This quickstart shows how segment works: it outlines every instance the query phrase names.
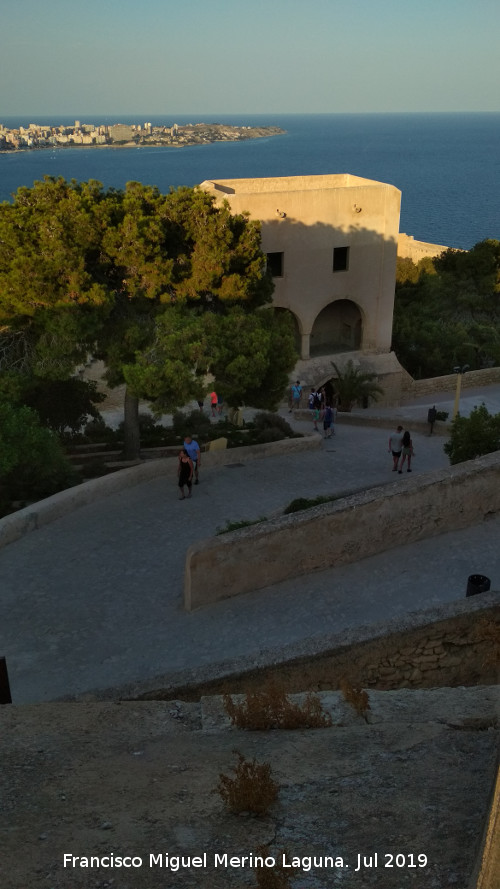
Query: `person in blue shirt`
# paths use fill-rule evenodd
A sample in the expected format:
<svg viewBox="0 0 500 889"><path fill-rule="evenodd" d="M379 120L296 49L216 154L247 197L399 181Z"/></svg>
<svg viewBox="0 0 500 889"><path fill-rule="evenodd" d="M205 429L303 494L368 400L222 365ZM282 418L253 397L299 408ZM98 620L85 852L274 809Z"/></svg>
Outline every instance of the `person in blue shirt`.
<svg viewBox="0 0 500 889"><path fill-rule="evenodd" d="M195 486L199 484L199 473L201 454L200 447L198 443L194 441L191 435L185 435L183 446L193 463L195 480L194 481Z"/></svg>
<svg viewBox="0 0 500 889"><path fill-rule="evenodd" d="M302 395L302 388L298 379L295 384L291 388L291 399L290 414L292 411L292 409L299 409Z"/></svg>

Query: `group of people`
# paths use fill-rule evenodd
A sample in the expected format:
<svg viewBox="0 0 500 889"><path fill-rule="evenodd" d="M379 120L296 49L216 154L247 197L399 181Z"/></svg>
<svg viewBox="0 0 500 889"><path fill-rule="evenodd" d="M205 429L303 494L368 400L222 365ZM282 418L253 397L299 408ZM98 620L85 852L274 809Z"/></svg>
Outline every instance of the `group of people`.
<svg viewBox="0 0 500 889"><path fill-rule="evenodd" d="M327 399L326 391L323 387L317 390L312 387L308 399L308 407L312 416L314 429L319 432L318 423L322 421L323 427L324 437L329 438L335 434L334 429L334 425L337 411L336 404ZM301 405L303 391L299 379L290 387L289 411L300 409Z"/></svg>
<svg viewBox="0 0 500 889"><path fill-rule="evenodd" d="M389 438L389 452L392 453L393 461L393 467L392 471L402 473L406 460L407 462L407 472L412 472L411 463L414 452L412 441L409 431L404 431L402 426L398 425L396 432L392 433Z"/></svg>
<svg viewBox="0 0 500 889"><path fill-rule="evenodd" d="M334 427L337 409L336 405L327 399L324 387L316 391L313 387L308 398L308 406L312 416L314 430L318 431L318 423L322 421L323 427L324 437L329 438L335 434Z"/></svg>

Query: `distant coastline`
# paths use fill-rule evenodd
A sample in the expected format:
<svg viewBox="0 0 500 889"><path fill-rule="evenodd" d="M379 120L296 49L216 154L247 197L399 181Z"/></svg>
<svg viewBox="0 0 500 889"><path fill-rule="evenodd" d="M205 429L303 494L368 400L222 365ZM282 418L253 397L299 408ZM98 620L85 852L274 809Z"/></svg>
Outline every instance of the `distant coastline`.
<svg viewBox="0 0 500 889"><path fill-rule="evenodd" d="M106 148L181 147L218 142L237 142L286 134L285 130L276 126L242 126L214 123L210 124L200 123L183 125L161 126L150 124L122 124L104 125L84 124L76 120L74 125L43 125L31 124L27 127L8 128L0 125L0 152L5 153L15 152L79 147L92 148Z"/></svg>

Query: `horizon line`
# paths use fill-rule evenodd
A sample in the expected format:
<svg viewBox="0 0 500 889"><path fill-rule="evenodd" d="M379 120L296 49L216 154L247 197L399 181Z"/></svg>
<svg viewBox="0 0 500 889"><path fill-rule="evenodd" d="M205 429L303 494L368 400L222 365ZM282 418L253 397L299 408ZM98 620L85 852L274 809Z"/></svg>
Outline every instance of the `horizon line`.
<svg viewBox="0 0 500 889"><path fill-rule="evenodd" d="M176 115L185 117L191 115L198 118L203 115L218 116L232 116L236 115L249 116L318 116L349 115L398 115L403 114L407 115L434 114L500 114L500 110L469 110L463 109L461 110L418 110L350 111L240 111L150 111L86 112L75 113L74 111L26 112L25 111L4 113L3 117L33 117L37 115L45 117L51 116L58 117L86 117L93 116L116 117L121 115L129 117L133 116L144 117L151 116L158 117L164 115Z"/></svg>

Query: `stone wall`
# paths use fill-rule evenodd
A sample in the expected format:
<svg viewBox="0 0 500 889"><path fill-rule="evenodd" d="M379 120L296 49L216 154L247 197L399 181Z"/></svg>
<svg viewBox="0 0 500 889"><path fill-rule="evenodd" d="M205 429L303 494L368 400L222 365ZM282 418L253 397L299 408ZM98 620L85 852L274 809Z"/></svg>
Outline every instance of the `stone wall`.
<svg viewBox="0 0 500 889"><path fill-rule="evenodd" d="M187 550L184 592L185 608L189 610L232 596L273 585L283 580L347 563L427 537L468 526L500 511L500 451L474 460L410 479L402 492L399 485L393 483L349 496L340 500L194 544Z"/></svg>
<svg viewBox="0 0 500 889"><path fill-rule="evenodd" d="M275 680L289 692L337 689L342 679L346 678L354 685L368 689L389 690L405 688L423 688L480 685L496 685L500 679L500 604L491 604L483 609L420 627L414 630L390 634L361 643L342 646L315 658L277 665L252 676L242 677L229 684L240 691L257 690L267 678ZM500 603L500 593L489 593L488 601ZM489 636L491 627L496 627L497 641L496 646Z"/></svg>
<svg viewBox="0 0 500 889"><path fill-rule="evenodd" d="M451 392L455 391L458 376L454 374L419 380L413 380L406 372L403 378L404 398L412 399L442 392ZM481 387L500 383L500 367L493 367L478 370L468 371L462 376L461 389Z"/></svg>
<svg viewBox="0 0 500 889"><path fill-rule="evenodd" d="M450 248L446 246L427 242L418 241L412 236L401 232L398 237L398 244L397 255L401 258L410 258L415 264L425 257L435 257L439 255Z"/></svg>
<svg viewBox="0 0 500 889"><path fill-rule="evenodd" d="M288 693L336 690L344 677L352 683L368 689L389 690L412 688L450 687L499 684L500 678L500 592L493 591L468 598L462 597L452 602L366 627L355 627L336 634L317 636L256 654L180 672L122 688L96 692L95 699L164 699L197 700L206 695L217 695L227 692L236 694L260 689L268 681L275 681Z"/></svg>

